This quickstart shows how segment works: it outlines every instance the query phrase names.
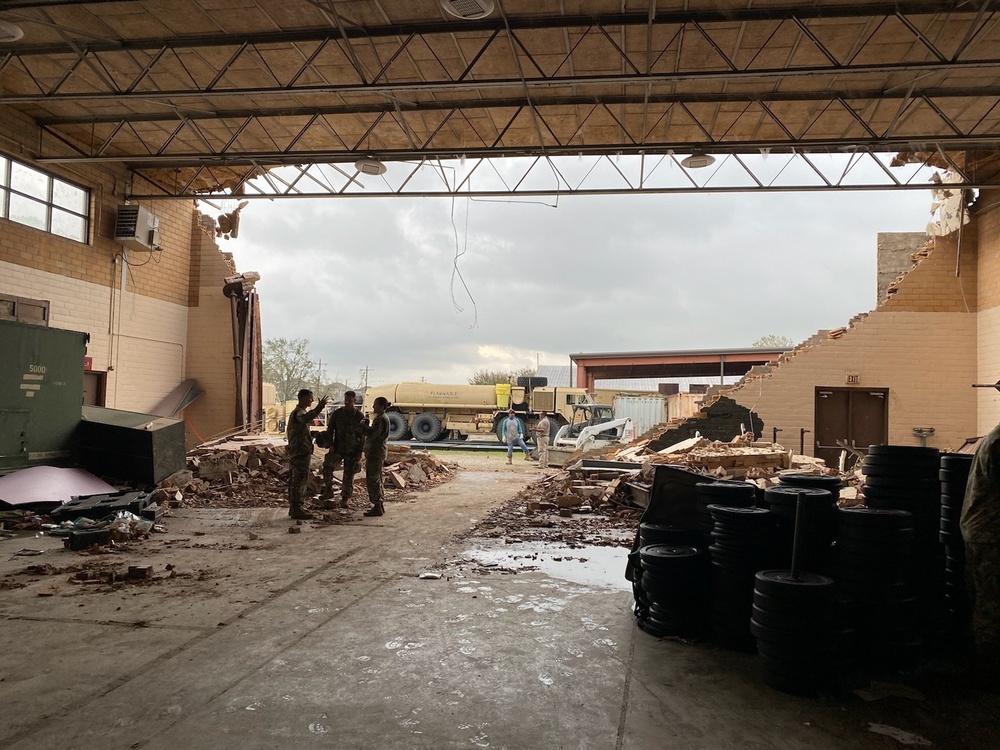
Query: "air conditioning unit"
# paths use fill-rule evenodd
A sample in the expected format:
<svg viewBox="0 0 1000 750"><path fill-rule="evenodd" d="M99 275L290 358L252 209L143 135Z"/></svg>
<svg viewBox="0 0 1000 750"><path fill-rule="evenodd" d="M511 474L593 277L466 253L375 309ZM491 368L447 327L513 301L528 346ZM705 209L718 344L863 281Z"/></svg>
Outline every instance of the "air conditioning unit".
<svg viewBox="0 0 1000 750"><path fill-rule="evenodd" d="M139 252L148 252L159 249L159 219L141 206L137 205L127 205L119 207L117 211L114 240L128 249Z"/></svg>

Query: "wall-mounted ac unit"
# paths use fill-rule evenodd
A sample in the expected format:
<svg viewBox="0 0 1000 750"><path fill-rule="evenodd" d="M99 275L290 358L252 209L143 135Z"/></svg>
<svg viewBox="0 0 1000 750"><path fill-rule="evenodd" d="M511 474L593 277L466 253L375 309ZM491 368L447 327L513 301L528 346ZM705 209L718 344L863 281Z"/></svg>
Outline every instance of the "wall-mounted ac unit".
<svg viewBox="0 0 1000 750"><path fill-rule="evenodd" d="M159 219L141 206L137 205L126 205L118 207L115 228L114 241L133 251L146 252L159 248Z"/></svg>

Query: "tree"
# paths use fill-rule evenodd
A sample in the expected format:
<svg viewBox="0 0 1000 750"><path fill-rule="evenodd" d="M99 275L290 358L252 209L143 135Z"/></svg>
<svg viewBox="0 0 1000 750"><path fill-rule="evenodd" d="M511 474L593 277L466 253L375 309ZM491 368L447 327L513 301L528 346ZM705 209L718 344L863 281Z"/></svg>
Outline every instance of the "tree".
<svg viewBox="0 0 1000 750"><path fill-rule="evenodd" d="M293 339L277 338L265 340L263 347L263 379L276 387L278 402L296 399L298 389L314 387L316 380L316 364L311 358L308 339Z"/></svg>
<svg viewBox="0 0 1000 750"><path fill-rule="evenodd" d="M752 344L752 348L776 349L784 347L789 348L795 343L789 338L782 335L769 334L762 337Z"/></svg>
<svg viewBox="0 0 1000 750"><path fill-rule="evenodd" d="M469 383L473 385L491 385L499 383L508 383L512 381L516 381L516 378L524 376L534 376L536 369L531 367L524 367L514 371L502 371L480 370L475 372L473 376L469 379Z"/></svg>

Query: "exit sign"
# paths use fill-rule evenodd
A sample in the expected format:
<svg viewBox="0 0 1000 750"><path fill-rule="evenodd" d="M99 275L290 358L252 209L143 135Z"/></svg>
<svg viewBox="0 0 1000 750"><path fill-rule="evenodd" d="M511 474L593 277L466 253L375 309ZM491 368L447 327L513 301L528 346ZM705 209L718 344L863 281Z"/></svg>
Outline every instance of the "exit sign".
<svg viewBox="0 0 1000 750"><path fill-rule="evenodd" d="M861 376L860 373L852 372L847 372L846 375L846 383L849 385L859 385Z"/></svg>

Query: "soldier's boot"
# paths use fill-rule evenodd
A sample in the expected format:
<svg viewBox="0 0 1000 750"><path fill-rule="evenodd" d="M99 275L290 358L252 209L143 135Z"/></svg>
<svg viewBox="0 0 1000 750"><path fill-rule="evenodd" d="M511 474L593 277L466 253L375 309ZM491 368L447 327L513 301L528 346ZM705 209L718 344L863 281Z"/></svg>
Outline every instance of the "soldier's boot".
<svg viewBox="0 0 1000 750"><path fill-rule="evenodd" d="M373 517L384 516L384 507L382 502L377 502L368 510L364 512L364 516Z"/></svg>
<svg viewBox="0 0 1000 750"><path fill-rule="evenodd" d="M289 513L289 518L297 520L310 520L314 518L313 514L306 510L300 505L290 506Z"/></svg>
<svg viewBox="0 0 1000 750"><path fill-rule="evenodd" d="M507 460L507 464L510 465L512 464L512 457L508 457Z"/></svg>
<svg viewBox="0 0 1000 750"><path fill-rule="evenodd" d="M341 500L337 503L337 507L342 508L349 508L349 502L351 495L342 495Z"/></svg>
<svg viewBox="0 0 1000 750"><path fill-rule="evenodd" d="M318 499L321 501L331 499L334 497L333 476L333 472L324 468L323 473L323 489Z"/></svg>

